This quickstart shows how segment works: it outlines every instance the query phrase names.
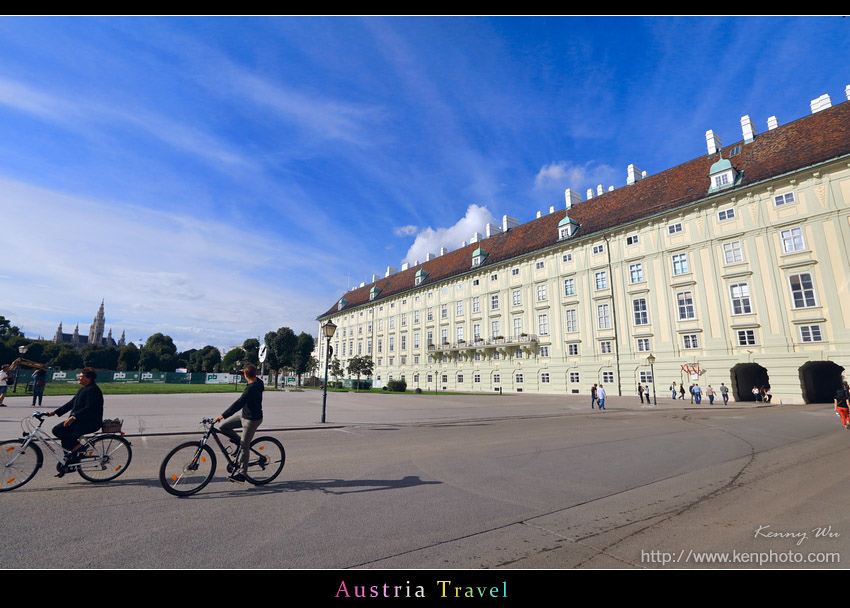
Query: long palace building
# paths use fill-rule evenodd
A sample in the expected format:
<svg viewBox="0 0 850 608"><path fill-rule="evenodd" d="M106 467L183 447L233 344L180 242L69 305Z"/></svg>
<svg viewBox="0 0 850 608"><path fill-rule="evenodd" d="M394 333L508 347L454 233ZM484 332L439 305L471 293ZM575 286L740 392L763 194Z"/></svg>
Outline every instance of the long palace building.
<svg viewBox="0 0 850 608"><path fill-rule="evenodd" d="M588 393L593 383L603 384L609 394L636 394L638 384L653 386L652 369L659 396L668 396L671 382L729 387L735 400L751 400L753 386L769 386L775 403L831 402L850 356L850 101L835 104L825 95L811 102L812 114L781 126L773 116L760 134L748 116L741 118L743 140L723 147L716 133L706 132L707 154L652 176L630 165L626 187L566 194L566 206L522 225L508 215L456 250L429 256L423 263L387 269L385 276L345 293L331 309L318 316L320 326L330 320L338 326L331 344L343 367L354 354L374 358L376 385L404 378L409 387L426 390ZM323 370L327 349L320 329L318 353Z"/></svg>

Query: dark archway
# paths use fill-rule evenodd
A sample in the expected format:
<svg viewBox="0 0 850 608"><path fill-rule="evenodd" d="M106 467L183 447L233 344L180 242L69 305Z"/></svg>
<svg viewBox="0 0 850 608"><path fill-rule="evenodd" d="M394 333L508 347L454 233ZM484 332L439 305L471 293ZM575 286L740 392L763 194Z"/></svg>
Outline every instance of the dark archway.
<svg viewBox="0 0 850 608"><path fill-rule="evenodd" d="M742 363L735 366L731 369L733 394L736 401L755 401L756 399L752 392L754 386L763 387L770 387L767 369L756 363Z"/></svg>
<svg viewBox="0 0 850 608"><path fill-rule="evenodd" d="M810 361L799 368L799 374L803 396L805 403L832 403L837 390L842 387L842 374L844 368L830 361Z"/></svg>

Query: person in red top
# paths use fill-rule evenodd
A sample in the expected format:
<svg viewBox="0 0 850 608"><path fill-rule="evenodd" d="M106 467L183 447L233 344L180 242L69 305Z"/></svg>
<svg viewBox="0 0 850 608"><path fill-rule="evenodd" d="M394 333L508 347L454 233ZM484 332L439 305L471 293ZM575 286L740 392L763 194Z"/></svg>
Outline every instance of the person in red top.
<svg viewBox="0 0 850 608"><path fill-rule="evenodd" d="M846 429L850 430L850 407L849 407L847 394L843 388L837 391L834 402L835 402L835 409Z"/></svg>

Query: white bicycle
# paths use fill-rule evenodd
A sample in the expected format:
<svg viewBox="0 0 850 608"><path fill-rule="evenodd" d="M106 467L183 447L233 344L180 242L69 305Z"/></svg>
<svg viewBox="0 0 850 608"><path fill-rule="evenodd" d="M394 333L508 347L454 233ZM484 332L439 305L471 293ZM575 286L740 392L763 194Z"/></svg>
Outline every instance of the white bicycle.
<svg viewBox="0 0 850 608"><path fill-rule="evenodd" d="M21 422L23 434L22 438L0 442L0 461L3 467L0 482L0 492L16 489L30 481L44 464L43 448L54 456L57 462L56 468L60 476L75 471L86 480L93 482L105 482L116 478L122 474L129 465L132 457L131 445L120 430L121 421L104 421L103 431L79 438L84 449L72 453L62 448L58 441L40 428L48 413L36 411Z"/></svg>

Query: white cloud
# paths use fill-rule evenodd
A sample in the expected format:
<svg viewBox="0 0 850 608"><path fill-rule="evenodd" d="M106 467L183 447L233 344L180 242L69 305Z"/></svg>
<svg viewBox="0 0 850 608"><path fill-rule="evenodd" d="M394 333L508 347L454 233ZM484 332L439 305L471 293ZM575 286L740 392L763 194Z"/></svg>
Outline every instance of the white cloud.
<svg viewBox="0 0 850 608"><path fill-rule="evenodd" d="M394 229L394 234L399 237L404 236L409 236L415 234L418 229L418 227L414 225L407 225L405 226L399 226Z"/></svg>
<svg viewBox="0 0 850 608"><path fill-rule="evenodd" d="M435 230L429 227L419 233L403 261L413 264L417 261L424 262L428 253L439 254L440 248L444 247L450 251L460 248L463 241L469 241L475 231L484 234L486 223L497 223L494 217L486 207L473 204L468 207L465 215L457 223L447 228L439 228Z"/></svg>
<svg viewBox="0 0 850 608"><path fill-rule="evenodd" d="M543 166L535 177L534 190L541 190L567 188L571 188L580 192L589 187L595 188L597 184L603 184L606 191L609 185L614 185L615 172L613 168L604 164L598 165L590 161L582 165L576 165L568 161L559 161Z"/></svg>

